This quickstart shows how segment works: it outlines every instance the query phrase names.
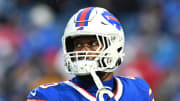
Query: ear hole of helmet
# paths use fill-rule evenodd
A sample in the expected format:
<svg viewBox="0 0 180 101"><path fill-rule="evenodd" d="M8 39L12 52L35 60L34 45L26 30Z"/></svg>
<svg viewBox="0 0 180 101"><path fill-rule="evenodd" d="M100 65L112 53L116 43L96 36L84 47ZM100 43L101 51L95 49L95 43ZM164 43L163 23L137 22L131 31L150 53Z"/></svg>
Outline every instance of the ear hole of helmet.
<svg viewBox="0 0 180 101"><path fill-rule="evenodd" d="M117 63L116 61L116 66L119 66L121 63L121 58L118 58ZM121 47L117 49L117 51L119 54L122 49L122 47Z"/></svg>
<svg viewBox="0 0 180 101"><path fill-rule="evenodd" d="M118 54L122 49L122 47L121 47L117 49Z"/></svg>
<svg viewBox="0 0 180 101"><path fill-rule="evenodd" d="M118 58L117 63L116 61L116 66L119 66L121 63L121 58Z"/></svg>

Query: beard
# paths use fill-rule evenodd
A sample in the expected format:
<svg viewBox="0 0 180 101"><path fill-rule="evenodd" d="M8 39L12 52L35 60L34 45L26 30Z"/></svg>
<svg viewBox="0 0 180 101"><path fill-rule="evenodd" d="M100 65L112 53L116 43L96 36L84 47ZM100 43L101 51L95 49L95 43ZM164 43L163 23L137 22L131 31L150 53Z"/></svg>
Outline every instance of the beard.
<svg viewBox="0 0 180 101"><path fill-rule="evenodd" d="M80 76L76 76L78 77L78 79L87 84L93 84L94 83L93 76L92 78L91 74L87 74L89 75ZM106 72L101 72L99 71L95 73L97 74L97 75L100 79L102 82L103 76L104 76Z"/></svg>

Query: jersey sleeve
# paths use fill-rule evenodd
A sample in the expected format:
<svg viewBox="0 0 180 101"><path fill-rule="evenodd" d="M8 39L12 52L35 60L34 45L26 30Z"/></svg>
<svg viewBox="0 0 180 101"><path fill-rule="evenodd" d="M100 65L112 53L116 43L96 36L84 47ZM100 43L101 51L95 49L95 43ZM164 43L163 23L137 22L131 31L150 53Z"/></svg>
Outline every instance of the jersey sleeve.
<svg viewBox="0 0 180 101"><path fill-rule="evenodd" d="M136 78L136 84L139 89L140 91L141 89L141 92L145 94L145 95L148 100L146 101L155 101L154 98L153 92L148 83L144 80L140 78Z"/></svg>
<svg viewBox="0 0 180 101"><path fill-rule="evenodd" d="M62 101L62 99L60 98L62 91L60 94L61 89L60 88L60 83L58 82L54 82L56 83L50 83L41 85L30 92L27 98L27 101L54 101L59 100L57 101Z"/></svg>
<svg viewBox="0 0 180 101"><path fill-rule="evenodd" d="M44 93L42 89L39 87L38 87L34 89L28 94L27 99L27 101L48 101L48 100L43 93Z"/></svg>

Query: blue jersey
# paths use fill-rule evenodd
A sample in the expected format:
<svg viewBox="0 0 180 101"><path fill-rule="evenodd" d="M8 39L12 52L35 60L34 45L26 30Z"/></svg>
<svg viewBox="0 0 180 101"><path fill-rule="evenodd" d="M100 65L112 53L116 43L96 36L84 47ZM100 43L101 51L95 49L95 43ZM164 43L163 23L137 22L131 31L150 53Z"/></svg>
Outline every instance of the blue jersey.
<svg viewBox="0 0 180 101"><path fill-rule="evenodd" d="M45 84L46 85L42 85L31 91L28 96L27 101L98 101L98 98L96 98L96 93L98 89L97 88L95 84L89 84L89 85L82 82L76 77L71 80L62 82ZM113 99L115 99L112 101L154 101L154 99L152 91L148 84L143 80L139 78L133 78L121 77L115 76L117 77L113 77L111 80L105 81L102 82L104 86L107 86L111 88L110 90L114 93ZM104 96L104 101L108 101L108 95Z"/></svg>

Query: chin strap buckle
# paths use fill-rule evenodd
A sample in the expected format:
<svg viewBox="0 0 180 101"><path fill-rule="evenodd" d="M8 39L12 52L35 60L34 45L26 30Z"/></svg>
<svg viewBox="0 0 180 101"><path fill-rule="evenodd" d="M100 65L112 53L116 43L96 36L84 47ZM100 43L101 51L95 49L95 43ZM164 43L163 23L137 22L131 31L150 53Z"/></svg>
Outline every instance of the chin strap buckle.
<svg viewBox="0 0 180 101"><path fill-rule="evenodd" d="M92 69L91 72L91 74L96 85L98 89L97 94L96 92L96 97L100 96L99 97L99 101L104 101L103 95L106 94L111 98L115 95L110 91L112 89L109 87L103 86L103 85L100 79L97 75L95 71Z"/></svg>
<svg viewBox="0 0 180 101"><path fill-rule="evenodd" d="M104 101L103 95L106 94L111 98L115 95L109 90L107 90L112 88L108 87L104 87L100 89L99 89L96 94L96 97L100 96L99 97L99 101Z"/></svg>

